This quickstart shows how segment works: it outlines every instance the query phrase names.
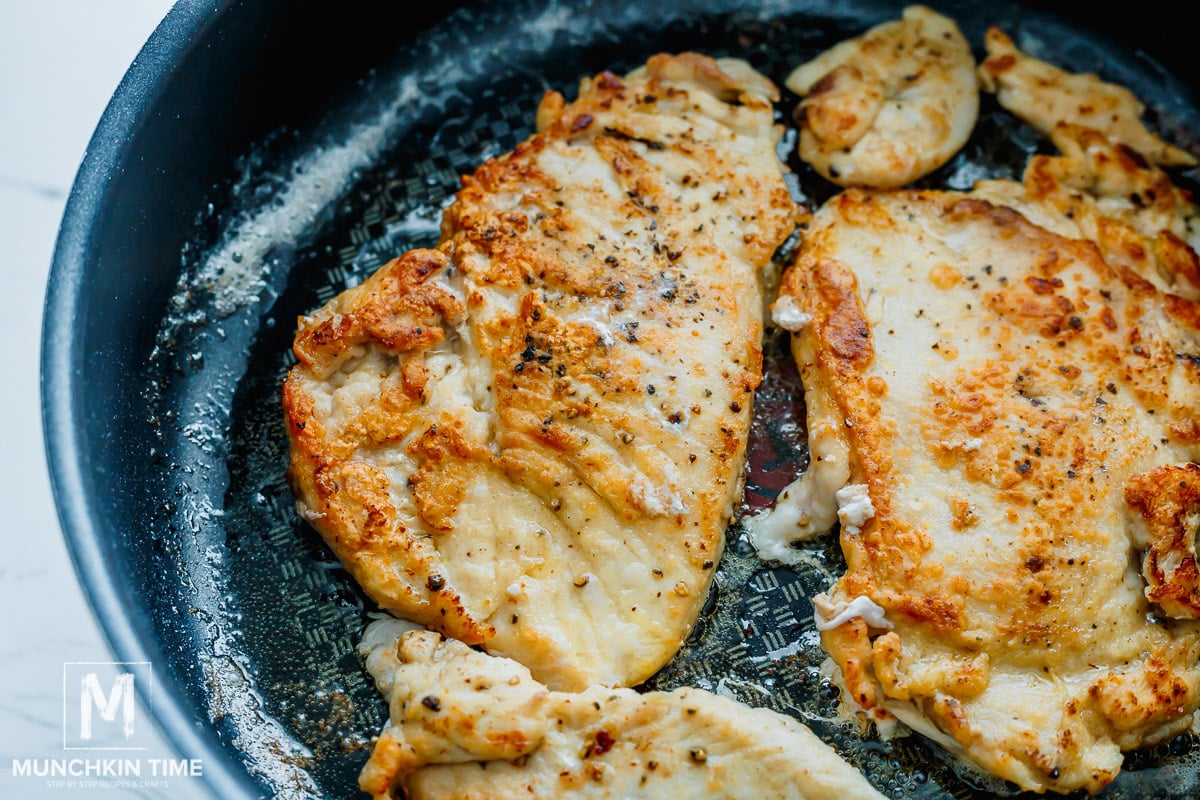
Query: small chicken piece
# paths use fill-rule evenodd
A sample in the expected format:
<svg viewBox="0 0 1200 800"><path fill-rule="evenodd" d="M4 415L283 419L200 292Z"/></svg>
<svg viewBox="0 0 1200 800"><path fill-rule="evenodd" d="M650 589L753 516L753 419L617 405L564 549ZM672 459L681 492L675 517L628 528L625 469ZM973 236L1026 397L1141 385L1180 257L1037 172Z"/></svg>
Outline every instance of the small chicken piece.
<svg viewBox="0 0 1200 800"><path fill-rule="evenodd" d="M578 693L553 692L532 679L527 669L510 660L490 656L428 631L408 631L394 620L378 620L369 626L360 649L380 689L389 700L390 719L360 777L360 788L378 800L521 798L702 799L883 800L862 775L799 722L766 709L755 709L697 688L645 693L595 686Z"/></svg>
<svg viewBox="0 0 1200 800"><path fill-rule="evenodd" d="M1062 155L1036 155L1028 163L1022 184L1003 181L977 183L974 193L1017 208L1044 228L1070 236L1080 233L1103 249L1106 259L1129 269L1164 292L1192 300L1200 299L1200 261L1196 250L1200 245L1200 216L1190 193L1175 186L1167 172L1147 162L1127 146L1110 140L1097 130L1063 122L1053 129L1052 140Z"/></svg>
<svg viewBox="0 0 1200 800"><path fill-rule="evenodd" d="M829 431L823 451L847 465L846 488L836 495L847 571L814 604L823 645L838 666L848 696L872 717L899 720L1005 780L1031 791L1099 791L1118 774L1123 751L1162 741L1190 728L1200 701L1200 621L1193 619L1197 467L1186 465L1200 457L1200 304L1170 290L1184 281L1172 275L1155 283L1140 274L1167 270L1173 262L1157 259L1153 225L1105 215L1106 200L1074 188L1085 176L1055 185L1048 161L1036 161L1021 184L997 180L970 192L846 190L817 211L780 289L810 320L793 336L793 350L805 388L810 428Z"/></svg>
<svg viewBox="0 0 1200 800"><path fill-rule="evenodd" d="M1145 527L1138 541L1146 550L1143 562L1143 575L1147 581L1146 596L1172 618L1200 619L1200 576L1197 559L1197 532L1200 527L1200 465L1187 463L1158 467L1145 474L1133 476L1126 484L1124 492L1127 505L1136 513Z"/></svg>
<svg viewBox="0 0 1200 800"><path fill-rule="evenodd" d="M859 37L841 43L790 73L785 85L804 98L794 114L800 127L799 155L827 179L840 185L885 189L905 186L945 164L967 141L977 120L979 105L976 64L969 45L952 19L917 4L906 8L901 19L878 25Z"/></svg>
<svg viewBox="0 0 1200 800"><path fill-rule="evenodd" d="M762 269L794 226L795 211L775 148L783 129L773 120L774 86L744 63L683 54L657 56L623 80L608 72L583 82L575 103L548 92L536 117L542 132L470 175L443 218L443 242L435 249L408 252L299 322L294 348L298 361L282 391L292 449L289 475L302 515L322 534L359 584L382 608L519 661L554 689L637 684L656 672L686 640L706 596L741 486L754 388L761 381Z"/></svg>
<svg viewBox="0 0 1200 800"><path fill-rule="evenodd" d="M1023 53L1001 29L992 26L985 35L987 57L979 66L980 83L986 91L995 93L1000 104L1044 135L1051 136L1059 123L1068 123L1097 130L1113 141L1129 147L1153 163L1167 167L1196 165L1197 159L1190 152L1165 142L1147 129L1141 118L1146 107L1125 87L1101 80L1097 75L1088 73L1071 73Z"/></svg>
<svg viewBox="0 0 1200 800"><path fill-rule="evenodd" d="M1065 197L1064 192L1083 193L1095 201L1100 212L1130 225L1142 236L1153 237L1167 231L1195 248L1197 244L1197 211L1190 193L1175 186L1168 174L1143 158L1129 146L1112 140L1098 130L1066 122L1057 124L1051 134L1051 139L1062 154L1058 156L1039 155L1030 160L1024 181L1031 191L1046 190L1042 201L1053 195Z"/></svg>

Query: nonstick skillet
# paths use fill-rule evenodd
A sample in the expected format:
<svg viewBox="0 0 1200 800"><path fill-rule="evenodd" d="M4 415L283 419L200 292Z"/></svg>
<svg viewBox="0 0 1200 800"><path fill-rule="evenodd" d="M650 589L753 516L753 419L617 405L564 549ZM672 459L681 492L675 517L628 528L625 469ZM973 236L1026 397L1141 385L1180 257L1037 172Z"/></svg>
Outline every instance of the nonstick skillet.
<svg viewBox="0 0 1200 800"><path fill-rule="evenodd" d="M790 69L832 43L899 14L902 3L678 0L668 3L514 1L471 4L186 0L172 10L131 68L97 128L67 205L49 284L43 339L43 403L47 450L61 522L81 581L119 660L152 662L157 680L154 713L182 756L203 759L205 776L216 797L357 797L356 777L387 712L353 650L373 607L295 511L284 477L287 449L278 397L296 319L404 250L436 241L440 211L465 173L531 134L537 101L548 86L572 94L579 78L607 68L624 72L658 51L691 50L744 57L780 85ZM811 544L812 565L772 569L757 562L735 524L707 606L687 647L648 686L697 685L795 716L832 744L888 795L907 799L1017 795L1015 788L982 776L915 735L884 743L839 721L808 603L842 568L835 536ZM1063 66L1124 83L1146 102L1158 129L1198 153L1197 73L1183 26L1162 2L1103 15L1009 3L948 1L930 4L955 19L978 51L986 25L999 23L1023 45ZM801 387L780 336L768 334L766 379L757 399L744 510L763 507L807 462ZM985 99L980 124L961 155L922 184L965 189L979 176L1017 177L1027 156L1046 144ZM1200 735L1186 734L1166 744L1127 755L1125 770L1103 797L1200 797ZM797 100L785 92L778 118L790 127L780 150L795 172L789 179L797 199L814 207L834 189L796 160L789 112Z"/></svg>

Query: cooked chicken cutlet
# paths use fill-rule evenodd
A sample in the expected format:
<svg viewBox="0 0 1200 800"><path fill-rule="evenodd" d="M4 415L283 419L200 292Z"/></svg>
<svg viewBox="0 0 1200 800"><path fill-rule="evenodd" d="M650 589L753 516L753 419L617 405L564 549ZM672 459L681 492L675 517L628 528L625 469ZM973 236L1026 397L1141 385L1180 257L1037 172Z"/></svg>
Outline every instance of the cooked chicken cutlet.
<svg viewBox="0 0 1200 800"><path fill-rule="evenodd" d="M954 21L921 5L906 6L900 19L879 24L860 36L840 43L792 71L786 81L787 87L804 98L794 113L800 128L799 155L824 177L839 185L882 189L898 188L925 176L947 162L968 141L978 115L979 96L976 64L969 44Z"/></svg>
<svg viewBox="0 0 1200 800"><path fill-rule="evenodd" d="M744 63L685 54L657 56L624 79L607 72L583 82L575 103L549 92L537 110L539 133L470 176L444 215L441 245L406 253L300 322L294 348L298 360L282 392L292 447L290 477L301 513L322 535L370 597L389 611L525 664L537 679L556 689L636 684L654 673L684 642L703 603L741 484L753 390L761 379L762 269L792 229L794 212L775 147L782 130L773 121L774 86Z"/></svg>
<svg viewBox="0 0 1200 800"><path fill-rule="evenodd" d="M1165 142L1147 128L1142 119L1145 109L1143 103L1126 87L1104 81L1094 74L1068 72L1025 53L998 27L990 27L985 36L987 58L979 65L978 72L982 88L995 94L1000 104L1046 136L1051 136L1056 126L1066 124L1082 126L1100 132L1114 142L1128 146L1153 163L1168 166L1193 166L1198 162L1191 153Z"/></svg>
<svg viewBox="0 0 1200 800"><path fill-rule="evenodd" d="M823 645L837 663L849 698L878 719L894 716L1001 777L1034 791L1099 790L1116 776L1123 751L1163 740L1190 727L1200 698L1200 625L1196 611L1196 520L1200 518L1200 483L1194 461L1200 453L1200 304L1187 296L1196 255L1169 229L1193 211L1184 194L1175 196L1177 214L1157 218L1117 206L1098 189L1097 175L1075 154L1033 160L1024 183L990 182L969 193L847 191L818 210L776 305L800 321L792 342L808 400L810 428L822 432L813 453L814 469L830 460L844 487L836 496L848 572L814 602ZM1125 161L1128 180L1155 182L1162 174L1137 159ZM1124 150L1108 141L1108 155L1116 159Z"/></svg>
<svg viewBox="0 0 1200 800"><path fill-rule="evenodd" d="M595 686L578 693L551 692L514 661L488 655L428 631L408 631L398 620L378 620L369 626L361 647L371 673L390 704L390 719L359 779L363 790L379 800L391 798L595 798L688 798L830 800L880 800L883 796L806 727L792 719L766 709L755 709L700 689L645 693Z"/></svg>

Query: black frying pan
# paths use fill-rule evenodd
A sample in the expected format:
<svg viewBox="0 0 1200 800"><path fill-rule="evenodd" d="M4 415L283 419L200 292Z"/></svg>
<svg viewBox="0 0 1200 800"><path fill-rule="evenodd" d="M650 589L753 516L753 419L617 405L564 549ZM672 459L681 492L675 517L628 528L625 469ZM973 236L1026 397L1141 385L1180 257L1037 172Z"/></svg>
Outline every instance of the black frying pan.
<svg viewBox="0 0 1200 800"><path fill-rule="evenodd" d="M558 3L524 0L478 5L196 1L174 7L127 75L97 129L68 203L49 284L43 341L43 403L48 454L59 512L78 573L119 660L153 662L158 682L154 712L183 757L204 759L205 776L218 797L356 797L355 778L387 713L353 651L370 606L316 535L297 519L283 475L288 454L278 400L296 317L367 275L396 252L435 241L439 210L463 174L532 133L533 109L546 86L572 93L579 77L606 68L625 71L656 51L689 49L744 57L781 84L789 69L835 41L899 14L900 3L743 2ZM1016 792L955 765L944 753L915 736L884 744L843 727L833 713L837 693L822 676L808 601L841 567L833 538L813 545L814 567L769 570L756 563L734 529L708 607L688 646L650 685L699 684L800 717L892 796L939 798ZM1043 44L1046 56L1075 71L1096 71L1128 85L1149 104L1158 126L1194 150L1200 119L1185 21L1163 13L1169 3L1143 3L1107 18L1047 13L1011 2L931 2L955 18L977 48L988 23ZM758 401L745 508L760 507L807 462L798 385L779 338L767 341L770 369ZM962 187L979 174L1014 176L1040 140L985 101L985 116L964 152L925 183ZM1189 735L1131 756L1106 797L1194 797L1200 794L1200 737ZM798 197L817 204L831 191L788 150ZM780 119L787 122L794 97L784 97Z"/></svg>

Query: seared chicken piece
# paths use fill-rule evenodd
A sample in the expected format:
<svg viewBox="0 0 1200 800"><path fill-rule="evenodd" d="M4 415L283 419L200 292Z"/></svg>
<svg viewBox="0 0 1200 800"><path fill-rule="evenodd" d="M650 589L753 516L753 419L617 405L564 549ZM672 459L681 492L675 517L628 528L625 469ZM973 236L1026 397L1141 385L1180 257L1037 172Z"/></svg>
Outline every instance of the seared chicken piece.
<svg viewBox="0 0 1200 800"><path fill-rule="evenodd" d="M794 114L800 127L800 157L829 180L840 185L885 189L902 187L944 165L968 140L978 115L979 99L975 61L969 45L954 21L921 5L908 6L900 19L878 25L861 36L841 43L792 71L785 85L804 98Z"/></svg>
<svg viewBox="0 0 1200 800"><path fill-rule="evenodd" d="M685 641L706 594L741 484L752 397L761 375L762 269L793 227L795 213L775 150L781 131L771 115L775 87L743 63L687 54L657 56L624 80L608 72L583 82L575 103L549 92L537 112L540 133L471 175L444 216L442 245L405 254L301 321L294 348L299 362L286 381L283 396L292 446L291 479L302 515L321 533L366 592L382 607L451 636L518 660L553 689L636 684L654 673Z"/></svg>
<svg viewBox="0 0 1200 800"><path fill-rule="evenodd" d="M1200 217L1190 193L1175 186L1163 170L1152 166L1126 145L1115 143L1096 130L1066 123L1056 126L1051 137L1062 155L1037 155L1030 160L1022 185L1009 181L981 182L975 186L976 193L1017 208L1041 226L1067 236L1082 236L1098 244L1109 262L1132 270L1164 292L1200 300L1200 261L1195 248L1200 245Z"/></svg>
<svg viewBox="0 0 1200 800"><path fill-rule="evenodd" d="M1097 75L1071 73L1023 53L1001 29L992 26L985 35L987 58L980 64L978 72L982 86L986 91L995 93L1000 104L1046 136L1051 136L1056 126L1062 123L1077 125L1099 131L1114 142L1128 146L1153 163L1165 166L1190 166L1198 163L1194 155L1180 148L1165 142L1147 129L1141 119L1146 107L1125 87L1103 81Z"/></svg>
<svg viewBox="0 0 1200 800"><path fill-rule="evenodd" d="M1126 504L1140 516L1145 529L1137 542L1145 548L1143 574L1147 581L1146 596L1168 616L1191 619L1200 618L1200 575L1197 568L1197 532L1200 527L1200 466L1193 463L1158 467L1145 474L1135 476L1128 481L1124 489Z"/></svg>
<svg viewBox="0 0 1200 800"><path fill-rule="evenodd" d="M1195 523L1200 493L1192 463L1200 454L1200 304L1173 290L1191 283L1171 269L1196 263L1185 243L1162 238L1173 221L1106 213L1110 199L1075 188L1091 184L1088 174L1065 175L1066 162L1046 157L1030 164L1025 185L991 181L972 193L847 191L818 210L779 300L808 320L792 337L813 429L825 431L824 454L844 464L845 487L836 497L848 572L814 603L823 645L837 663L849 697L876 719L893 716L1028 791L1100 790L1122 767L1122 751L1161 741L1190 727L1200 699L1200 621L1165 617L1196 617Z"/></svg>
<svg viewBox="0 0 1200 800"><path fill-rule="evenodd" d="M551 692L514 661L490 656L428 631L409 631L397 620L378 620L368 627L361 648L371 672L390 705L390 719L360 777L360 788L379 800L397 797L417 799L486 798L675 798L879 800L882 796L851 766L799 722L766 709L755 709L697 688L648 693L594 686L578 693Z"/></svg>
<svg viewBox="0 0 1200 800"><path fill-rule="evenodd" d="M1025 182L1038 201L1051 203L1060 213L1081 211L1097 218L1097 223L1088 229L1089 239L1100 236L1099 225L1109 219L1120 225L1133 227L1139 235L1151 239L1166 235L1183 241L1193 250L1200 241L1196 208L1190 193L1176 187L1162 169L1151 166L1131 147L1113 141L1094 129L1060 122L1051 133L1051 139L1061 152L1058 156L1038 155L1031 160ZM1179 276L1195 283L1195 273L1184 268L1185 274ZM1164 272L1164 277L1173 277L1177 270L1173 268ZM1081 195L1088 201L1082 205L1076 198ZM1088 207L1094 205L1098 214L1093 214Z"/></svg>

